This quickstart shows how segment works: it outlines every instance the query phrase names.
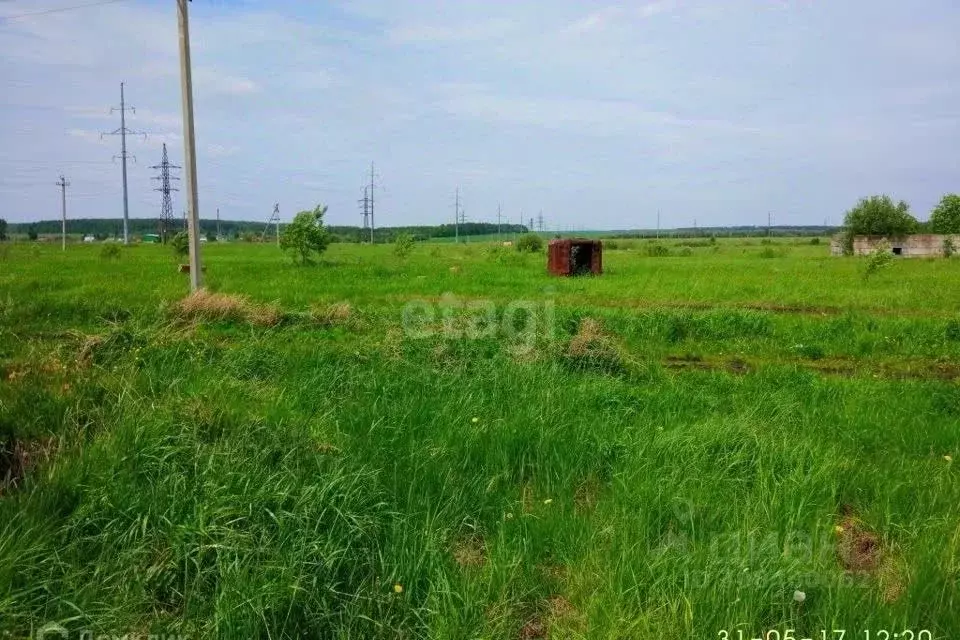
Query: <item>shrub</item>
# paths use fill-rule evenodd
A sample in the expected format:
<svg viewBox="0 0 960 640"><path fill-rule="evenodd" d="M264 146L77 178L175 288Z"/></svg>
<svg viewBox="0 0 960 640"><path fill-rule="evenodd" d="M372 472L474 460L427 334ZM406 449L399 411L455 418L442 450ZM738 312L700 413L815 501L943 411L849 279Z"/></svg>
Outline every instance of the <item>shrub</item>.
<svg viewBox="0 0 960 640"><path fill-rule="evenodd" d="M647 245L645 249L648 256L651 257L665 257L669 256L671 252L668 247L661 245L657 243L652 243Z"/></svg>
<svg viewBox="0 0 960 640"><path fill-rule="evenodd" d="M543 239L538 234L532 233L526 233L518 239L515 245L517 250L521 252L534 253L540 253L543 249Z"/></svg>
<svg viewBox="0 0 960 640"><path fill-rule="evenodd" d="M949 258L956 252L956 248L951 237L948 236L944 238L942 248L944 257Z"/></svg>
<svg viewBox="0 0 960 640"><path fill-rule="evenodd" d="M766 259L776 258L777 254L775 250L771 247L767 246L759 253L759 257Z"/></svg>
<svg viewBox="0 0 960 640"><path fill-rule="evenodd" d="M619 243L615 240L606 240L602 242L605 249L612 250L619 250Z"/></svg>
<svg viewBox="0 0 960 640"><path fill-rule="evenodd" d="M960 319L953 319L948 321L945 328L945 336L948 341L960 341Z"/></svg>
<svg viewBox="0 0 960 640"><path fill-rule="evenodd" d="M175 257L180 258L188 254L189 250L189 234L185 231L180 231L171 240L170 244Z"/></svg>
<svg viewBox="0 0 960 640"><path fill-rule="evenodd" d="M7 238L7 232L8 224L6 220L0 217L0 241L5 241Z"/></svg>
<svg viewBox="0 0 960 640"><path fill-rule="evenodd" d="M399 258L403 259L409 256L414 248L414 239L410 234L404 233L399 233L394 240L394 254Z"/></svg>
<svg viewBox="0 0 960 640"><path fill-rule="evenodd" d="M101 260L118 260L121 256L121 250L119 245L114 243L103 244L100 253Z"/></svg>
<svg viewBox="0 0 960 640"><path fill-rule="evenodd" d="M868 280L873 275L888 266L893 261L893 255L889 244L885 242L881 242L869 255L867 265L863 276L864 280Z"/></svg>
<svg viewBox="0 0 960 640"><path fill-rule="evenodd" d="M35 242L38 238L38 233L35 225L31 225L28 229L28 239Z"/></svg>
<svg viewBox="0 0 960 640"><path fill-rule="evenodd" d="M812 245L816 246L821 244L821 239L818 237L813 237L809 242L810 245Z"/></svg>
<svg viewBox="0 0 960 640"><path fill-rule="evenodd" d="M327 210L326 205L318 204L313 211L302 211L297 213L293 221L284 228L280 242L281 248L291 253L295 262L299 262L302 265L311 262L312 253L323 254L330 242L330 235L323 223L323 218Z"/></svg>
<svg viewBox="0 0 960 640"><path fill-rule="evenodd" d="M683 247L678 253L679 256L684 257L689 257L693 255L693 250L689 247Z"/></svg>

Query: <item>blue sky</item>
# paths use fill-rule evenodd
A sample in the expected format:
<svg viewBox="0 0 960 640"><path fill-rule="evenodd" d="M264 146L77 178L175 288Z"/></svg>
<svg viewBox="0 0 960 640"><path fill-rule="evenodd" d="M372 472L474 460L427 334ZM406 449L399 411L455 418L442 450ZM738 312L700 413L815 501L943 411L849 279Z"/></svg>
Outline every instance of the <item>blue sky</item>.
<svg viewBox="0 0 960 640"><path fill-rule="evenodd" d="M314 2L195 0L191 5L201 217L266 221L277 201L284 219L319 202L328 203L330 224L360 224L357 202L371 159L378 165L377 225L451 223L455 187L460 186L467 219L495 221L498 202L510 222L542 213L549 230L653 227L660 209L664 226L766 224L768 211L780 224L836 224L859 197L879 192L907 200L921 220L945 192L960 191L960 38L960 4L953 0L637 0L633 2L372 0ZM98 134L118 128L119 81L126 81L128 102L138 108L127 126L149 134L129 139L131 216L156 217L161 199L150 179L165 141L174 162L183 163L175 2L127 0L98 6L0 21L0 217L15 221L59 217L59 193L54 184L61 170L69 178L68 213L71 217L121 217L119 139ZM0 17L80 4L81 0L0 0Z"/></svg>

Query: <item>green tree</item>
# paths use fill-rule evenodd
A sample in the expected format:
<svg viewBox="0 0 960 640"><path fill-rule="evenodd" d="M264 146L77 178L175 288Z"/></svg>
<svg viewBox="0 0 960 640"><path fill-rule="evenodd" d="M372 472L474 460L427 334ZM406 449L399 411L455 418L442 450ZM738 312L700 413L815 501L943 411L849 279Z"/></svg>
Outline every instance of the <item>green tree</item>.
<svg viewBox="0 0 960 640"><path fill-rule="evenodd" d="M34 241L38 240L38 233L37 229L35 225L31 225L28 229L28 236L29 240Z"/></svg>
<svg viewBox="0 0 960 640"><path fill-rule="evenodd" d="M7 232L8 224L6 220L0 217L0 241L3 241L7 239Z"/></svg>
<svg viewBox="0 0 960 640"><path fill-rule="evenodd" d="M909 213L909 205L904 201L895 204L889 196L881 195L861 199L857 205L846 213L844 225L848 234L853 235L873 235L897 237L913 233L916 229L918 224L916 219Z"/></svg>
<svg viewBox="0 0 960 640"><path fill-rule="evenodd" d="M312 253L322 254L330 242L330 235L323 223L323 218L328 209L325 205L319 204L311 211L302 211L296 214L293 221L283 229L280 242L282 250L290 251L295 262L305 264L310 262Z"/></svg>
<svg viewBox="0 0 960 640"><path fill-rule="evenodd" d="M929 223L930 229L933 233L942 234L960 234L960 195L954 194L948 194L943 197L937 207L932 211Z"/></svg>

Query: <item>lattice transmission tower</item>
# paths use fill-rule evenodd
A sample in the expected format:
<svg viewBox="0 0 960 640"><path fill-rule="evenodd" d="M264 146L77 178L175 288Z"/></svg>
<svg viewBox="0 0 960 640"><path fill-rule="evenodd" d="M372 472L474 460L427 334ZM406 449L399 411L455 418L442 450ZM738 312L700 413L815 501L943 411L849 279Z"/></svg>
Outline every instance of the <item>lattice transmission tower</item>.
<svg viewBox="0 0 960 640"><path fill-rule="evenodd" d="M171 170L176 170L182 167L170 163L165 142L162 147L162 158L160 164L151 166L151 169L159 170L160 174L151 179L159 181L159 186L153 189L162 193L159 232L162 242L166 243L168 233L172 232L173 226L173 208L171 192L179 190L171 185L171 181L178 181L179 177L171 175Z"/></svg>

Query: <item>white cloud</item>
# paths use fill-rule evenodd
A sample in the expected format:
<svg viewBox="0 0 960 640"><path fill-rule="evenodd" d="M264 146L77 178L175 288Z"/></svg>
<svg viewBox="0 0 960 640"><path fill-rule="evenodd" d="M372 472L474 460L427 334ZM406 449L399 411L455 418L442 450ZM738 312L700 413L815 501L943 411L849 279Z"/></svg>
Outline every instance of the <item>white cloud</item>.
<svg viewBox="0 0 960 640"><path fill-rule="evenodd" d="M394 26L387 31L390 41L401 44L414 43L445 43L450 42L461 43L476 42L504 37L509 34L516 25L513 21L506 19L496 19L477 22L460 24L407 24Z"/></svg>
<svg viewBox="0 0 960 640"><path fill-rule="evenodd" d="M208 156L215 158L220 158L232 156L239 151L239 147L235 146L228 146L217 144L207 144L205 148Z"/></svg>
<svg viewBox="0 0 960 640"><path fill-rule="evenodd" d="M657 0L634 6L624 6L620 5L603 7L577 20L566 29L568 33L582 35L592 32L598 32L611 27L628 25L628 23L651 18L661 14L672 12L678 8L678 2L674 0Z"/></svg>
<svg viewBox="0 0 960 640"><path fill-rule="evenodd" d="M553 129L567 129L587 135L620 135L652 130L684 129L713 134L739 134L760 133L759 128L708 117L687 117L668 112L647 109L636 103L624 100L608 100L555 96L521 96L497 94L483 89L476 85L448 85L439 87L440 94L439 105L451 114L494 122L515 124Z"/></svg>
<svg viewBox="0 0 960 640"><path fill-rule="evenodd" d="M258 93L260 89L259 85L250 78L226 74L221 70L211 67L197 67L194 71L195 90L199 92L236 96Z"/></svg>

